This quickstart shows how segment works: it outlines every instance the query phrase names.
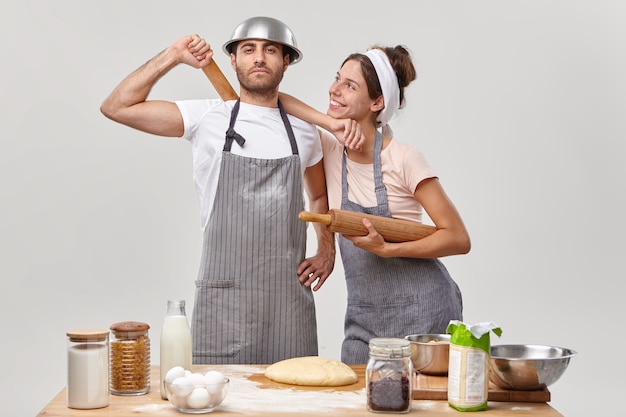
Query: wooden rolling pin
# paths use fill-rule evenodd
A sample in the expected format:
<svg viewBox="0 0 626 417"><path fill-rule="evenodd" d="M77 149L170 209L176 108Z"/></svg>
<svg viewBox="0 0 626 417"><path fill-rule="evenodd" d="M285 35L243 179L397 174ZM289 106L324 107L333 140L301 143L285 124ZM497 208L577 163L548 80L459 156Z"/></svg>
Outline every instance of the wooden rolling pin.
<svg viewBox="0 0 626 417"><path fill-rule="evenodd" d="M364 236L368 234L366 227L362 223L362 219L367 218L377 231L386 241L395 243L418 240L434 233L437 229L436 227L407 220L390 218L336 209L330 209L327 214L322 214L305 211L299 212L299 219L306 222L318 222L326 225L331 232L336 232L342 234L358 236Z"/></svg>
<svg viewBox="0 0 626 417"><path fill-rule="evenodd" d="M238 95L232 87L227 79L219 67L212 58L212 60L207 66L203 67L203 71L217 92L221 99L225 101L230 100L237 100Z"/></svg>

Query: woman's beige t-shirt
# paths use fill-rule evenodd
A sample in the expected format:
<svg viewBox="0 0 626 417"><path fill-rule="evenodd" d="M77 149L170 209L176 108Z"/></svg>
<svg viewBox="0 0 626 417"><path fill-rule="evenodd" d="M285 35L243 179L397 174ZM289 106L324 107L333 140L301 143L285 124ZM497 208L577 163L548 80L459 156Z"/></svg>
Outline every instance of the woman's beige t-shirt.
<svg viewBox="0 0 626 417"><path fill-rule="evenodd" d="M420 182L429 178L436 178L436 174L429 165L420 151L411 145L393 139L382 151L381 158L383 181L387 192L388 204L392 217L422 222L423 207L414 197L415 189ZM322 130L321 135L324 160L324 166L327 184L330 209L341 209L341 189L343 145L333 136ZM349 199L365 207L377 206L374 184L373 164L363 164L352 161L347 158L347 178Z"/></svg>

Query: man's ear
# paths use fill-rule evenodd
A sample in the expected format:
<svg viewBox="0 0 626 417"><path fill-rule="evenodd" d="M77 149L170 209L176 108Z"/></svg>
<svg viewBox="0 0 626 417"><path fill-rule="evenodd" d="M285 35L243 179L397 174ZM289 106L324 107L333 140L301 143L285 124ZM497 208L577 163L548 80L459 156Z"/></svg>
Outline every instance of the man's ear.
<svg viewBox="0 0 626 417"><path fill-rule="evenodd" d="M230 53L231 66L236 72L236 55L234 53Z"/></svg>

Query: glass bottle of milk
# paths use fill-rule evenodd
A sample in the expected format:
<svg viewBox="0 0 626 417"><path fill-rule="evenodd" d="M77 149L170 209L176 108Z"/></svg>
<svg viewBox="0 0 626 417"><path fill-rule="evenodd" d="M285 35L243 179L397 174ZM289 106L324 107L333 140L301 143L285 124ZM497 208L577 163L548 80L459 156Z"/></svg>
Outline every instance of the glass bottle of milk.
<svg viewBox="0 0 626 417"><path fill-rule="evenodd" d="M180 366L187 370L191 370L192 360L192 341L191 332L185 311L185 300L168 300L167 305L167 311L162 330L160 342L160 391L162 399L167 399L167 395L164 383L166 373L172 368L176 366Z"/></svg>

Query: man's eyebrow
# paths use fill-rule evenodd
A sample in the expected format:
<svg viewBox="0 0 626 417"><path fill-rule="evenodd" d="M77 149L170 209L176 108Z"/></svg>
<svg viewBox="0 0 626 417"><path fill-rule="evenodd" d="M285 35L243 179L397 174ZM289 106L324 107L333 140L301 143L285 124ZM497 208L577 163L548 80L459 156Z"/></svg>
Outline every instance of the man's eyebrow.
<svg viewBox="0 0 626 417"><path fill-rule="evenodd" d="M281 45L280 43L273 41L266 40L262 44L263 47L272 46L280 47ZM251 40L246 40L242 41L241 46L256 46L256 41L253 39L249 39Z"/></svg>

